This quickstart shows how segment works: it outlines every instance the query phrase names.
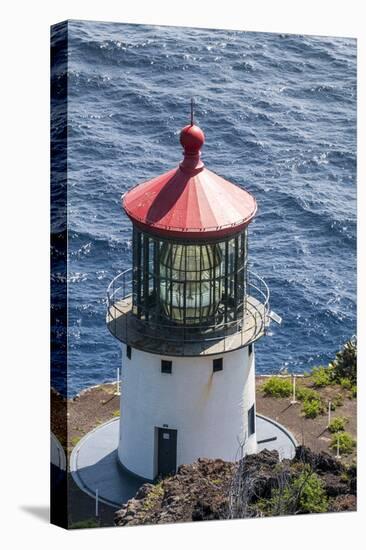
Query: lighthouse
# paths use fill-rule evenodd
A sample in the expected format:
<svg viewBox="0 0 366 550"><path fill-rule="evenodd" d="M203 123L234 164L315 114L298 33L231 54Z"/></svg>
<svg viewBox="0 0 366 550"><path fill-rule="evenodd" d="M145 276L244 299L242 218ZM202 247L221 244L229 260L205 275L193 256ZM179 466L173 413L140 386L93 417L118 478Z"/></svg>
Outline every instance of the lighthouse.
<svg viewBox="0 0 366 550"><path fill-rule="evenodd" d="M135 186L122 196L122 207L132 223L132 268L118 275L109 286L107 324L110 331L122 344L121 394L118 460L125 469L142 478L149 480L174 472L180 464L192 463L200 457L233 461L248 453L255 453L257 449L255 391L255 342L265 334L270 318L268 289L263 279L248 269L248 228L257 211L257 202L252 194L208 169L202 160L201 150L205 142L205 133L194 123L192 115L191 124L183 128L179 136L184 156L179 165L165 173ZM215 147L210 135L210 146Z"/></svg>

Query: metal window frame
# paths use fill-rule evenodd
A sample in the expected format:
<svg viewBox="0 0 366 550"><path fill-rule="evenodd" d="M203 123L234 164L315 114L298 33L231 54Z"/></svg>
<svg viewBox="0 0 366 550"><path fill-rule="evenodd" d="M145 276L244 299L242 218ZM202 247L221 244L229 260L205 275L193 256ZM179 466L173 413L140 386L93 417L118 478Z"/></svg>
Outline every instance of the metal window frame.
<svg viewBox="0 0 366 550"><path fill-rule="evenodd" d="M217 326L218 330L236 321L241 322L245 309L247 277L247 228L224 239L205 241L193 241L162 238L142 231L134 225L133 230L133 312L139 319L153 324L158 328L159 323L170 323L189 328L209 326ZM187 315L187 290L192 279L199 290L193 308L193 314ZM197 278L190 278L191 271L187 268L187 254L191 252L191 246L195 247L194 254L200 254L196 258L199 269ZM179 281L175 277L173 252L177 253L177 246L182 246L180 262L183 267ZM182 300L178 307L174 306L173 291L176 284L183 284ZM160 260L163 246L169 246L168 264L162 274ZM209 285L209 305L203 305L203 285ZM214 263L220 250L221 261ZM207 261L210 266L209 278L207 278ZM206 258L206 267L203 258L204 253ZM160 295L163 287L165 295Z"/></svg>

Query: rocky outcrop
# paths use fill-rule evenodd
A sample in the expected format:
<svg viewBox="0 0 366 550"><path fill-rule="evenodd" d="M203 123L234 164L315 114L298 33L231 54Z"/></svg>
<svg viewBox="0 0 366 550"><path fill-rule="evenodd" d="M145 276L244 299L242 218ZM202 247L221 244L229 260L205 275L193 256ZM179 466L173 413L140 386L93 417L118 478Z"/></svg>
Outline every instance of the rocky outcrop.
<svg viewBox="0 0 366 550"><path fill-rule="evenodd" d="M315 472L323 480L328 497L336 497L340 495L351 495L356 496L357 478L356 466L354 464L347 469L339 460L325 452L316 453L305 447L300 446L297 449L294 461L310 464Z"/></svg>
<svg viewBox="0 0 366 550"><path fill-rule="evenodd" d="M357 508L357 503L356 496L351 494L346 495L340 495L330 501L329 510L327 511L332 512L355 511Z"/></svg>
<svg viewBox="0 0 366 550"><path fill-rule="evenodd" d="M316 453L312 451L308 448L303 446L298 446L295 453L294 461L301 462L311 465L318 473L325 472L331 472L335 474L339 474L345 469L341 462L334 457L329 454L325 452Z"/></svg>
<svg viewBox="0 0 366 550"><path fill-rule="evenodd" d="M116 525L134 525L179 522L208 519L221 519L226 504L228 491L235 468L235 464L219 460L199 459L195 464L180 466L176 475L166 478L155 484L144 484L133 498L116 513L115 519Z"/></svg>
<svg viewBox="0 0 366 550"><path fill-rule="evenodd" d="M299 447L293 460L279 461L278 452L265 450L260 453L247 456L236 464L219 460L200 459L194 464L180 466L176 475L168 477L153 484L144 484L133 498L124 505L115 515L115 524L120 525L136 525L224 519L232 517L250 517L267 514L263 511L263 503L273 495L273 490L278 488L280 479L283 484L297 477L306 463L322 479L329 503L329 511L356 510L356 467L347 468L327 453L315 453L304 447Z"/></svg>

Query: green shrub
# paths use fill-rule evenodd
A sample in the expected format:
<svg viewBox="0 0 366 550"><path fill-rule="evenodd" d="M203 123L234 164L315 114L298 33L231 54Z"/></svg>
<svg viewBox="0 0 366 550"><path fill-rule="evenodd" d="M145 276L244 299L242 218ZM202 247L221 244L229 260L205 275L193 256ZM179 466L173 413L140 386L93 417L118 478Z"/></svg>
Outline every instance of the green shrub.
<svg viewBox="0 0 366 550"><path fill-rule="evenodd" d="M336 407L339 407L343 405L343 398L342 394L338 393L334 396L334 397L332 401Z"/></svg>
<svg viewBox="0 0 366 550"><path fill-rule="evenodd" d="M356 441L350 433L346 432L340 432L333 434L330 446L333 450L337 450L338 439L339 441L339 452L342 454L350 454L356 446Z"/></svg>
<svg viewBox="0 0 366 550"><path fill-rule="evenodd" d="M345 344L341 350L337 353L335 359L331 364L334 370L333 375L335 380L338 381L344 378L351 380L351 382L355 384L357 380L357 342L355 337Z"/></svg>
<svg viewBox="0 0 366 550"><path fill-rule="evenodd" d="M349 390L351 389L353 385L351 380L348 378L343 378L345 377L341 378L340 377L339 382L340 386L344 389Z"/></svg>
<svg viewBox="0 0 366 550"><path fill-rule="evenodd" d="M164 495L164 490L163 483L161 480L160 482L153 486L146 495L143 507L144 510L152 510L162 498Z"/></svg>
<svg viewBox="0 0 366 550"><path fill-rule="evenodd" d="M303 513L309 513L326 512L328 508L328 501L323 481L319 477L317 474L312 471L310 465L306 465L298 476L290 481L283 489L275 488L272 492L271 498L267 500L261 499L258 503L260 509L270 516Z"/></svg>
<svg viewBox="0 0 366 550"><path fill-rule="evenodd" d="M343 417L335 417L330 423L328 427L328 429L331 433L335 433L339 432L344 431L346 422L347 422L347 419Z"/></svg>
<svg viewBox="0 0 366 550"><path fill-rule="evenodd" d="M311 375L311 379L315 387L324 387L331 384L332 382L332 373L333 369L329 367L320 366L312 369Z"/></svg>
<svg viewBox="0 0 366 550"><path fill-rule="evenodd" d="M356 398L357 396L357 385L353 385L351 389L351 398Z"/></svg>
<svg viewBox="0 0 366 550"><path fill-rule="evenodd" d="M300 512L309 513L326 512L328 508L328 501L326 493L323 482L315 472L311 473L310 466L304 468L303 473L294 481L294 486L300 493L299 505L298 507Z"/></svg>
<svg viewBox="0 0 366 550"><path fill-rule="evenodd" d="M316 391L310 388L304 387L298 387L296 390L296 397L301 401L319 401L322 399L321 398L320 394Z"/></svg>
<svg viewBox="0 0 366 550"><path fill-rule="evenodd" d="M303 402L302 411L303 413L306 418L314 418L320 414L324 413L324 407L320 401L316 400L306 400Z"/></svg>
<svg viewBox="0 0 366 550"><path fill-rule="evenodd" d="M316 416L325 412L325 405L320 395L316 390L306 387L299 387L296 393L298 399L303 402L302 411L306 418L315 418Z"/></svg>
<svg viewBox="0 0 366 550"><path fill-rule="evenodd" d="M263 385L262 383L261 389L265 396L278 397L289 397L292 392L292 383L290 379L284 378L274 377L270 377Z"/></svg>

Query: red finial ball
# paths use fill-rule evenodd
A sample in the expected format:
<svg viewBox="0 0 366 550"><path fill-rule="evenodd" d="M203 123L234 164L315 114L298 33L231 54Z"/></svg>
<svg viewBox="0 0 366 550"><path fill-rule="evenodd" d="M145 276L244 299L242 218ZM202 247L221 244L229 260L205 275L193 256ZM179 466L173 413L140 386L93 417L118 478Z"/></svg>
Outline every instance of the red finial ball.
<svg viewBox="0 0 366 550"><path fill-rule="evenodd" d="M182 130L180 136L180 142L184 149L186 153L197 154L203 145L205 141L205 136L202 130L198 126L194 125L186 125Z"/></svg>

